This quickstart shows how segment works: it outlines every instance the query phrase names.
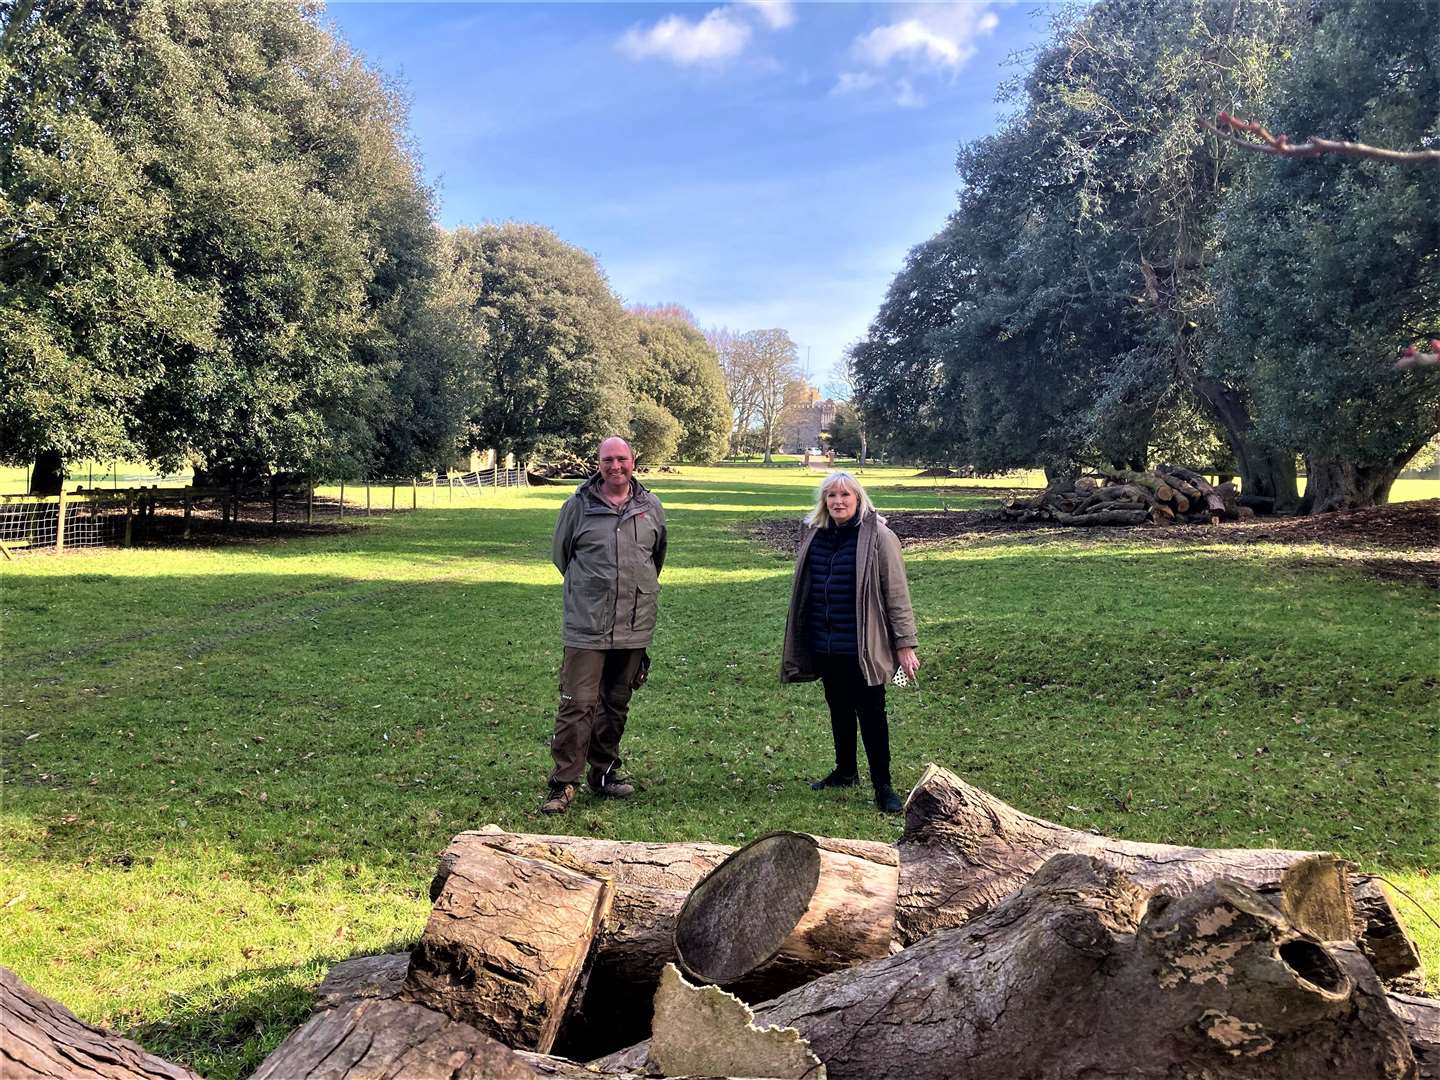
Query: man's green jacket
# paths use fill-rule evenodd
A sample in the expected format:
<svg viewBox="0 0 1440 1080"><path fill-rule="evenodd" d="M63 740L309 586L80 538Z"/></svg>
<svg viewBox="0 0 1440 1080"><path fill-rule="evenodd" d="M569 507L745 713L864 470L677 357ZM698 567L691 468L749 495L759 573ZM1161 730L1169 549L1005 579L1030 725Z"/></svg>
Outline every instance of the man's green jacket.
<svg viewBox="0 0 1440 1080"><path fill-rule="evenodd" d="M591 649L647 648L656 626L659 585L658 578L665 557L667 541L664 510L658 498L632 477L630 499L619 509L610 505L601 494L602 477L598 474L577 487L560 511L553 538L553 562L564 576L563 645Z"/></svg>

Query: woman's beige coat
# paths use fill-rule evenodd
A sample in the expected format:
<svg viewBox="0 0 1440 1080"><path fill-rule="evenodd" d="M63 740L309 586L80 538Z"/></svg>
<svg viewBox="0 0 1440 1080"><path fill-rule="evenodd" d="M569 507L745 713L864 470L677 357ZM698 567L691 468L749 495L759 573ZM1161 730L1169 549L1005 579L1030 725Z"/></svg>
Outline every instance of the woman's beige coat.
<svg viewBox="0 0 1440 1080"><path fill-rule="evenodd" d="M873 686L887 682L898 668L897 649L917 646L916 626L899 541L873 510L861 517L856 556L856 593L860 667L867 684ZM781 683L810 681L819 677L809 648L806 612L809 576L804 566L817 528L806 526L797 555L782 653Z"/></svg>

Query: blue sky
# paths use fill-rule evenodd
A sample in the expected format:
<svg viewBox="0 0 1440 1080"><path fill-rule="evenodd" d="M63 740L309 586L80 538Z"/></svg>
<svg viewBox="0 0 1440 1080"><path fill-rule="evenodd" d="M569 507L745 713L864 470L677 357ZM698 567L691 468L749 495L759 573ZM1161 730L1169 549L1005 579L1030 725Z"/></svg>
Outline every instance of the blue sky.
<svg viewBox="0 0 1440 1080"><path fill-rule="evenodd" d="M823 383L845 345L862 335L908 250L938 230L955 199L954 156L960 143L990 132L1005 109L994 101L998 84L1017 71L1006 58L1032 45L1045 30L1045 11L1015 3L884 4L740 2L724 4L555 4L331 2L327 16L354 47L402 85L411 102L411 129L445 227L505 220L538 222L595 255L626 303L682 303L705 325L743 331L780 325L792 334L816 384Z"/></svg>

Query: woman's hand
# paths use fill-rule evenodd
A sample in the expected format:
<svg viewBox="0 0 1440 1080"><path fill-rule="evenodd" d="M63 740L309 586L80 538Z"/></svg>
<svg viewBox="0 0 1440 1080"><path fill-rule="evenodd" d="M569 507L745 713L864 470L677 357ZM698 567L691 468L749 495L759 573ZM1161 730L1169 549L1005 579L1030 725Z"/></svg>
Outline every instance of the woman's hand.
<svg viewBox="0 0 1440 1080"><path fill-rule="evenodd" d="M900 668L908 678L912 678L921 666L916 650L912 647L902 647L897 650L897 657Z"/></svg>

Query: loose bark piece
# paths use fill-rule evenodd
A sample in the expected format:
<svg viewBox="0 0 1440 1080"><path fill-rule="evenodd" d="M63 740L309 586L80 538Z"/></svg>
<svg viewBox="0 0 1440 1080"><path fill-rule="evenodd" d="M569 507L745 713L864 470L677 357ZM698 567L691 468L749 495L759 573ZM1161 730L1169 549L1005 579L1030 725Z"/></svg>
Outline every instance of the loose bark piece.
<svg viewBox="0 0 1440 1080"><path fill-rule="evenodd" d="M1389 897L1378 880L1370 875L1351 875L1352 894L1355 900L1357 926L1362 927L1357 936L1358 943L1380 977L1387 980L1397 978L1419 969L1420 959L1417 947L1405 928Z"/></svg>
<svg viewBox="0 0 1440 1080"><path fill-rule="evenodd" d="M84 1022L59 1003L36 992L8 968L0 967L0 1075L7 1080L74 1080L93 1077L105 1080L201 1080L194 1072L149 1053L137 1043L96 1026Z"/></svg>
<svg viewBox="0 0 1440 1080"><path fill-rule="evenodd" d="M1404 1026L1419 1069L1418 1075L1421 1080L1440 1080L1440 1000L1391 992L1387 997L1388 1004Z"/></svg>
<svg viewBox="0 0 1440 1080"><path fill-rule="evenodd" d="M1307 1076L1405 1078L1416 1068L1404 1027L1390 1010L1378 981L1356 950L1333 950L1300 932L1260 894L1239 883L1216 879L1177 899L1144 896L1122 873L1089 856L1063 855L1050 860L1014 897L968 926L941 932L894 956L827 976L756 1009L756 1022L796 1026L836 1080L859 1078L1034 1080L1205 1077L1209 1080L1287 1080Z"/></svg>
<svg viewBox="0 0 1440 1080"><path fill-rule="evenodd" d="M348 1006L317 1011L264 1061L250 1080L425 1080L434 1076L452 1080L531 1080L539 1074L510 1049L471 1025L451 1019L412 1001L369 999L353 1000Z"/></svg>
<svg viewBox="0 0 1440 1080"><path fill-rule="evenodd" d="M723 985L747 1001L763 1000L832 971L889 954L893 937L898 868L826 848L827 840L802 833L783 831L768 834L741 848L695 886L676 921L675 944L680 964L691 978Z"/></svg>
<svg viewBox="0 0 1440 1080"><path fill-rule="evenodd" d="M405 997L477 1027L511 1047L547 1052L552 1048L567 1004L612 896L609 881L542 860L526 858L481 846L454 862L412 956L404 992Z"/></svg>
<svg viewBox="0 0 1440 1080"><path fill-rule="evenodd" d="M729 846L705 843L648 843L568 836L502 832L494 825L456 835L443 855L430 896L438 896L456 861L476 848L492 848L520 856L543 859L612 880L613 900L596 939L591 960L562 1023L553 1051L570 1058L590 1059L645 1038L649 1034L653 999L664 964L675 961L674 923L692 887L736 849ZM826 849L894 867L899 863L894 845L838 838L819 839Z"/></svg>
<svg viewBox="0 0 1440 1080"><path fill-rule="evenodd" d="M715 986L698 987L688 984L674 964L665 967L655 1001L654 1031L648 1053L652 1067L662 1076L709 1075L732 1077L764 1077L779 1080L826 1080L826 1070L794 1028L755 1027L752 1012L741 1000Z"/></svg>
<svg viewBox="0 0 1440 1080"><path fill-rule="evenodd" d="M1014 891L1051 856L1065 851L1092 855L1126 872L1140 888L1172 894L1185 893L1220 875L1232 878L1266 894L1304 931L1323 940L1348 940L1356 933L1345 862L1334 854L1270 849L1208 849L1126 841L1082 832L1024 814L936 765L929 765L906 801L906 828L899 845L901 863L896 935L906 945L938 930L962 924L984 912Z"/></svg>
<svg viewBox="0 0 1440 1080"><path fill-rule="evenodd" d="M394 999L400 995L408 971L410 960L410 953L388 953L350 959L334 965L316 990L315 1010L345 1006L361 999Z"/></svg>

